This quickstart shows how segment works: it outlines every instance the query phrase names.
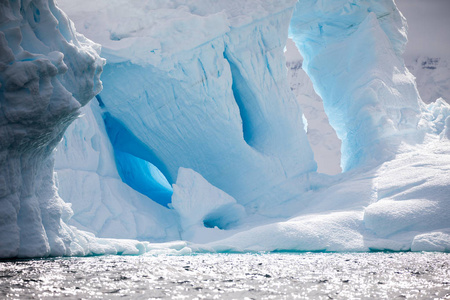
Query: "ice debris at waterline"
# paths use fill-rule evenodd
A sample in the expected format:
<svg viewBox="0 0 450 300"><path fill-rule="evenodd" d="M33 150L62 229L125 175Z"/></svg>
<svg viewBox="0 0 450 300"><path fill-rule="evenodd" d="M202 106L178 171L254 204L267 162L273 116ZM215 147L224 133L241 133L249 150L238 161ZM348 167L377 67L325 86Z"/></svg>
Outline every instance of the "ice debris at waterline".
<svg viewBox="0 0 450 300"><path fill-rule="evenodd" d="M63 255L166 253L185 254L197 251L366 251L377 250L450 251L449 195L450 191L450 107L444 100L425 106L418 95L414 79L405 67L401 56L406 40L405 20L392 0L366 1L359 6L350 1L326 1L321 5L305 0L285 0L275 4L268 0L236 1L162 1L143 4L124 0L104 1L57 1L73 20L77 29L102 47L77 34L73 25L51 0L2 3L0 24L2 52L8 54L0 70L2 146L0 182L1 194L0 257L31 257ZM284 53L288 31L304 57L303 64L324 104L330 123L342 141L342 166L345 172L332 176L317 172L313 152L307 137L301 106L289 86ZM56 183L62 198L70 202L74 211L59 198L53 175L52 151L80 107L101 90L99 77L103 64L98 51L107 61L102 73L103 91L83 109L84 115L69 128L56 152ZM80 229L96 233L99 238ZM140 239L144 242L116 238Z"/></svg>

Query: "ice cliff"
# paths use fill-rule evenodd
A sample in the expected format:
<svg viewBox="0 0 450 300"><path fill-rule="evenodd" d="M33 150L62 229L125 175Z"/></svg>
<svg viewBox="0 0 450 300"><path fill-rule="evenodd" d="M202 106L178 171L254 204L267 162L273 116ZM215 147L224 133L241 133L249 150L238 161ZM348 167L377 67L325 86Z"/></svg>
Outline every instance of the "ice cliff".
<svg viewBox="0 0 450 300"><path fill-rule="evenodd" d="M16 61L30 66L39 61L20 57L21 52L38 53L59 71L33 71L41 86L51 81L52 89L36 89L30 84L6 84L13 77L1 71L3 124L18 130L5 129L5 137L11 136L11 143L2 148L2 171L5 203L11 203L11 209L3 210L0 251L2 257L99 254L108 253L136 254L148 251L155 253L189 253L193 251L263 251L286 250L359 251L378 250L431 250L448 251L450 247L450 224L448 219L450 110L444 100L426 107L420 100L413 77L404 66L402 54L406 41L405 20L392 0L376 1L272 1L264 0L240 1L186 0L131 2L123 0L74 1L62 0L57 3L67 12L79 31L102 46L100 55L108 60L102 72L103 91L98 80L102 62L96 53L97 46L77 34L63 13L50 1L33 1L18 5L14 2L2 6L2 28L4 49L11 49L11 60L3 64L22 82L26 82L32 71L22 72ZM45 91L50 100L42 111L22 121L13 120L6 112L25 113L37 102L22 104L23 100ZM285 49L288 31L304 58L300 68L286 71ZM333 176L322 174L323 152L342 157L341 164L345 172ZM123 240L100 239L69 226L67 222L102 237L133 238L155 242L183 239L190 241L161 244ZM53 180L51 152L61 138L56 154L57 186L61 197L72 204L75 216L69 221L71 210L58 196ZM82 114L63 136L63 132L84 104L100 91L96 98L81 110ZM342 141L342 151L326 145L339 145L333 130ZM17 86L32 91L21 98ZM303 68L311 79L317 96L307 81ZM320 99L333 129L328 125L320 103ZM329 174L340 172L335 164ZM47 72L53 74L50 81L45 80Z"/></svg>
<svg viewBox="0 0 450 300"><path fill-rule="evenodd" d="M0 171L0 257L64 255L69 255L72 230L62 221L70 218L71 208L58 196L53 179L53 160L52 153L68 125L76 118L79 108L84 105L102 89L99 77L105 61L98 56L98 46L75 32L66 15L55 5L54 1L3 1L0 5L0 49L1 53L0 72Z"/></svg>
<svg viewBox="0 0 450 300"><path fill-rule="evenodd" d="M270 1L254 1L261 6L255 15L253 4L243 8L237 1L212 5L208 1L179 4L175 2L160 4L157 9L138 4L129 6L134 20L115 15L114 4L120 7L127 6L119 0L113 4L104 1L104 13L96 16L103 26L93 30L107 35L98 38L104 41L102 54L111 62L106 65L102 79L108 82L100 95L105 121L114 149L137 159L127 161L127 165L147 162L157 167L171 184L175 183L179 167L190 168L198 172L208 181L245 204L252 202L256 205L264 193L287 178L314 171L316 166L304 132L300 108L287 86L283 52L292 9L293 1L275 5ZM141 185L136 184L136 189L162 204L171 202L144 191ZM143 47L151 50L130 59L130 55ZM159 27L178 34L161 34ZM135 180L128 177L123 179L135 185ZM123 158L115 155L119 165ZM134 178L145 176L134 173ZM140 41L130 44L130 40ZM271 172L261 172L262 168Z"/></svg>

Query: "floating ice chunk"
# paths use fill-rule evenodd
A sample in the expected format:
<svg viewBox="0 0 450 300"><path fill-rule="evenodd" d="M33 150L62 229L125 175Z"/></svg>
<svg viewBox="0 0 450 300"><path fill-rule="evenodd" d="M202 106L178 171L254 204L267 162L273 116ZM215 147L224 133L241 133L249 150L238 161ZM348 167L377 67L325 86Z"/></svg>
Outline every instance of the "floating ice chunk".
<svg viewBox="0 0 450 300"><path fill-rule="evenodd" d="M96 238L93 234L83 231L81 231L72 226L66 228L69 233L70 232L72 241L70 245L71 255L76 256L103 255L107 254L120 255L139 255L145 253L149 244L148 242L140 242L136 240L118 239L114 239Z"/></svg>

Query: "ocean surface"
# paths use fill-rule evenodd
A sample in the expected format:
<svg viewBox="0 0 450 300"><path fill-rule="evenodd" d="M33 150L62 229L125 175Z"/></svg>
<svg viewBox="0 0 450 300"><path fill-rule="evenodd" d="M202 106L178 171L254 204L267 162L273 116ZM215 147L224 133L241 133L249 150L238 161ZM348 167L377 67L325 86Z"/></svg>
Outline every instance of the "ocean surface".
<svg viewBox="0 0 450 300"><path fill-rule="evenodd" d="M203 254L184 256L151 255L133 256L103 256L80 258L61 258L0 261L0 299L192 299L450 299L450 253L379 253L284 253L250 254Z"/></svg>

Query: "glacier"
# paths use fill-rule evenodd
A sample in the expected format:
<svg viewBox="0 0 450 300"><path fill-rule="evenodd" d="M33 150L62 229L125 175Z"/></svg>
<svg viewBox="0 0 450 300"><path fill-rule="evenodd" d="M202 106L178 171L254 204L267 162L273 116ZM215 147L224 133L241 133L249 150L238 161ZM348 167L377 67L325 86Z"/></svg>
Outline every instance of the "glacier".
<svg viewBox="0 0 450 300"><path fill-rule="evenodd" d="M11 203L11 209L1 209L0 257L35 257L69 255L166 253L173 254L224 251L354 251L384 250L405 251L450 251L449 185L450 151L450 106L442 99L425 106L419 95L414 78L405 66L402 56L406 42L406 21L392 0L374 1L279 1L257 0L247 1L177 0L128 3L124 0L77 1L59 0L57 6L51 1L23 1L16 5L3 5L1 15L9 17L1 23L2 49L14 63L2 70L1 83L4 136L27 143L2 144L2 203ZM30 112L35 102L23 102L18 89L29 89L23 66L35 64L29 53L40 53L48 72L38 71L35 76L48 85L47 73L51 73L51 88L36 90L52 101L42 109L46 114ZM27 121L13 120L8 110L29 115ZM17 75L15 84L4 83L11 73ZM297 47L302 56L285 59ZM292 37L291 50L285 51L288 36ZM68 14L74 25L58 7Z"/></svg>

